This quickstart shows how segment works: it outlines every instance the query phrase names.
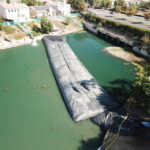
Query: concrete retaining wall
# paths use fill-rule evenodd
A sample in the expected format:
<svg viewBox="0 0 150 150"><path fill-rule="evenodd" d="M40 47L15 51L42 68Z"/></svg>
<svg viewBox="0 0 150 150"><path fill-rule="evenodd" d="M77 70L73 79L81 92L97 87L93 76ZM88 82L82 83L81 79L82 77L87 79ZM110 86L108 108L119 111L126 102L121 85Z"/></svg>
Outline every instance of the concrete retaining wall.
<svg viewBox="0 0 150 150"><path fill-rule="evenodd" d="M115 44L119 46L121 45L121 47L127 47L132 50L132 51L147 57L150 58L150 56L147 52L147 51L144 50L139 48L136 46L135 47L132 45L135 45L135 42L133 41L129 41L126 39L122 37L121 39L121 37L117 37L117 34L116 36L112 35L109 33L101 31L99 27L99 29L97 29L94 27L95 25L91 23L88 23L86 20L84 23L85 30L86 29L94 34L99 36L99 32L102 36L100 36L101 38L105 36L105 38L107 41L112 42L113 39L113 44ZM114 41L115 39L115 43Z"/></svg>

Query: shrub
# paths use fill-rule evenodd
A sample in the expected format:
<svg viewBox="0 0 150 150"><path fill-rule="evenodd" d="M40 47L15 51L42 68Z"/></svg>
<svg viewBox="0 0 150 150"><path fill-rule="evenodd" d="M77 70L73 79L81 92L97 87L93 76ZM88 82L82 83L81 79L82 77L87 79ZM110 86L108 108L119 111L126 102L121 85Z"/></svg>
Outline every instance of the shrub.
<svg viewBox="0 0 150 150"><path fill-rule="evenodd" d="M125 4L124 3L121 7L122 12L123 11L126 11L128 8L129 7Z"/></svg>
<svg viewBox="0 0 150 150"><path fill-rule="evenodd" d="M6 34L11 34L15 33L16 30L12 27L7 26L3 26L2 29Z"/></svg>
<svg viewBox="0 0 150 150"><path fill-rule="evenodd" d="M28 26L32 28L35 24L35 21L31 21L33 22L28 23Z"/></svg>
<svg viewBox="0 0 150 150"><path fill-rule="evenodd" d="M149 100L150 96L150 80L148 78L148 74L150 71L150 67L148 66L146 66L148 67L143 70L139 68L139 71L137 72L137 76L134 83L133 82L134 93L133 95L136 101L136 105L141 108L145 111L149 113L150 113L150 98Z"/></svg>
<svg viewBox="0 0 150 150"><path fill-rule="evenodd" d="M53 26L51 22L46 18L48 17L43 16L41 20L41 30L42 32L48 34L46 33L52 32L53 28Z"/></svg>
<svg viewBox="0 0 150 150"><path fill-rule="evenodd" d="M32 30L36 32L41 32L41 30L35 23L32 27Z"/></svg>
<svg viewBox="0 0 150 150"><path fill-rule="evenodd" d="M45 2L37 1L36 5L40 6L45 5Z"/></svg>
<svg viewBox="0 0 150 150"><path fill-rule="evenodd" d="M128 16L135 15L137 13L136 9L132 8L129 8L129 11L127 13Z"/></svg>
<svg viewBox="0 0 150 150"><path fill-rule="evenodd" d="M150 41L150 36L147 34L146 34L140 38L141 41L145 43L149 43Z"/></svg>
<svg viewBox="0 0 150 150"><path fill-rule="evenodd" d="M116 13L120 13L121 11L121 6L116 6L115 5L114 10Z"/></svg>
<svg viewBox="0 0 150 150"><path fill-rule="evenodd" d="M149 11L145 13L144 14L144 18L146 19L150 19L150 11Z"/></svg>

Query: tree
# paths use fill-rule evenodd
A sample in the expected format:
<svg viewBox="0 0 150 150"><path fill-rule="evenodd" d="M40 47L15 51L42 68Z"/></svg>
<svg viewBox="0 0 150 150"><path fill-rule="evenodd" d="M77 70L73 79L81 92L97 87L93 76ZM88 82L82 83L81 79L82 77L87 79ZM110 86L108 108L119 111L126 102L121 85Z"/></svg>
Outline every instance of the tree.
<svg viewBox="0 0 150 150"><path fill-rule="evenodd" d="M142 2L138 5L139 9L145 11L150 10L150 1L148 2L143 2L145 1Z"/></svg>
<svg viewBox="0 0 150 150"><path fill-rule="evenodd" d="M89 0L87 1L92 7L96 7L97 5L97 1L99 0Z"/></svg>
<svg viewBox="0 0 150 150"><path fill-rule="evenodd" d="M121 6L125 4L125 1L123 0L117 0L114 2L114 6Z"/></svg>
<svg viewBox="0 0 150 150"><path fill-rule="evenodd" d="M45 5L45 2L37 1L36 5L40 6Z"/></svg>
<svg viewBox="0 0 150 150"><path fill-rule="evenodd" d="M116 13L120 13L121 11L121 6L116 6L115 5L114 10Z"/></svg>
<svg viewBox="0 0 150 150"><path fill-rule="evenodd" d="M111 8L112 6L112 1L110 0L108 0L106 4L106 8Z"/></svg>
<svg viewBox="0 0 150 150"><path fill-rule="evenodd" d="M135 8L134 10L134 8L130 6L127 13L128 16L135 15L137 12Z"/></svg>
<svg viewBox="0 0 150 150"><path fill-rule="evenodd" d="M89 4L93 7L98 7L111 8L112 4L112 1L110 0L88 0Z"/></svg>
<svg viewBox="0 0 150 150"><path fill-rule="evenodd" d="M46 16L43 16L41 19L41 30L42 32L48 34L46 33L52 32L53 28L53 27L52 23L48 20Z"/></svg>
<svg viewBox="0 0 150 150"><path fill-rule="evenodd" d="M81 2L76 6L78 7L76 7L79 12L85 11L87 8L87 6L85 2Z"/></svg>
<svg viewBox="0 0 150 150"><path fill-rule="evenodd" d="M87 8L87 6L84 0L68 0L68 3L71 4L71 7L76 10L80 12L85 11Z"/></svg>
<svg viewBox="0 0 150 150"><path fill-rule="evenodd" d="M150 80L148 76L148 75L150 72L150 67L149 65L143 70L144 69L139 69L138 73L137 71L137 76L134 83L133 82L134 94L133 94L135 101L136 99L136 105L149 113L150 113Z"/></svg>
<svg viewBox="0 0 150 150"><path fill-rule="evenodd" d="M10 3L10 0L7 0L7 3Z"/></svg>
<svg viewBox="0 0 150 150"><path fill-rule="evenodd" d="M144 18L146 19L150 19L150 11L149 11L145 13L144 14Z"/></svg>
<svg viewBox="0 0 150 150"><path fill-rule="evenodd" d="M37 0L21 0L21 2L27 4L29 6L33 6L37 4Z"/></svg>
<svg viewBox="0 0 150 150"><path fill-rule="evenodd" d="M3 25L3 21L1 16L0 18L0 30L2 30Z"/></svg>
<svg viewBox="0 0 150 150"><path fill-rule="evenodd" d="M121 10L123 11L127 11L128 9L128 7L126 3L124 3L123 5L122 3Z"/></svg>

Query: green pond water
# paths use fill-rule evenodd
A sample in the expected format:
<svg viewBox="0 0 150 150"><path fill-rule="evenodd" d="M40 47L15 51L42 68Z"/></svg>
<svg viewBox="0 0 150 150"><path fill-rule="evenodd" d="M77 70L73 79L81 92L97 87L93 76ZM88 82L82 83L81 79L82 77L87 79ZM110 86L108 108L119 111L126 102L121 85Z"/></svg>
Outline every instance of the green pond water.
<svg viewBox="0 0 150 150"><path fill-rule="evenodd" d="M45 50L42 42L38 42L38 46L34 47L30 45L13 48L4 51L0 51L0 150L72 150L93 150L97 148L99 140L98 138L100 131L100 129L88 120L77 123L73 122L68 112L61 96L49 65ZM77 55L102 86L117 86L109 82L119 79L133 79L134 77L130 70L134 66L125 66L122 61L116 59L106 54L102 50L103 47L110 46L107 42L102 41L93 35L86 33L79 33L66 36L69 44L73 49Z"/></svg>
<svg viewBox="0 0 150 150"><path fill-rule="evenodd" d="M81 33L71 34L66 37L66 39L68 43L78 57L86 67L97 80L101 86L103 86L106 90L110 92L110 94L115 98L113 99L119 100L123 98L128 97L129 85L130 87L131 81L135 78L134 71L135 66L129 64L122 60L120 60L104 52L103 49L104 48L112 45L105 41L98 38L94 35L90 34L86 32Z"/></svg>

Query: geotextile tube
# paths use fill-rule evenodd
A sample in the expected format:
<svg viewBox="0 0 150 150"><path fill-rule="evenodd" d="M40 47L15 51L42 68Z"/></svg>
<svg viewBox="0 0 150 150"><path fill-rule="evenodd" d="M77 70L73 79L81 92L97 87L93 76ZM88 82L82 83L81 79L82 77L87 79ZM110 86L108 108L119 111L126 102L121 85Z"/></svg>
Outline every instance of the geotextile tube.
<svg viewBox="0 0 150 150"><path fill-rule="evenodd" d="M88 71L76 56L72 50L63 38L62 36L47 36L43 38L43 42L45 46L47 53L48 58L54 74L56 80L65 102L73 119L76 121L84 120L92 117L103 112L108 110L113 109L119 105L113 101L109 95L98 83L95 79Z"/></svg>

